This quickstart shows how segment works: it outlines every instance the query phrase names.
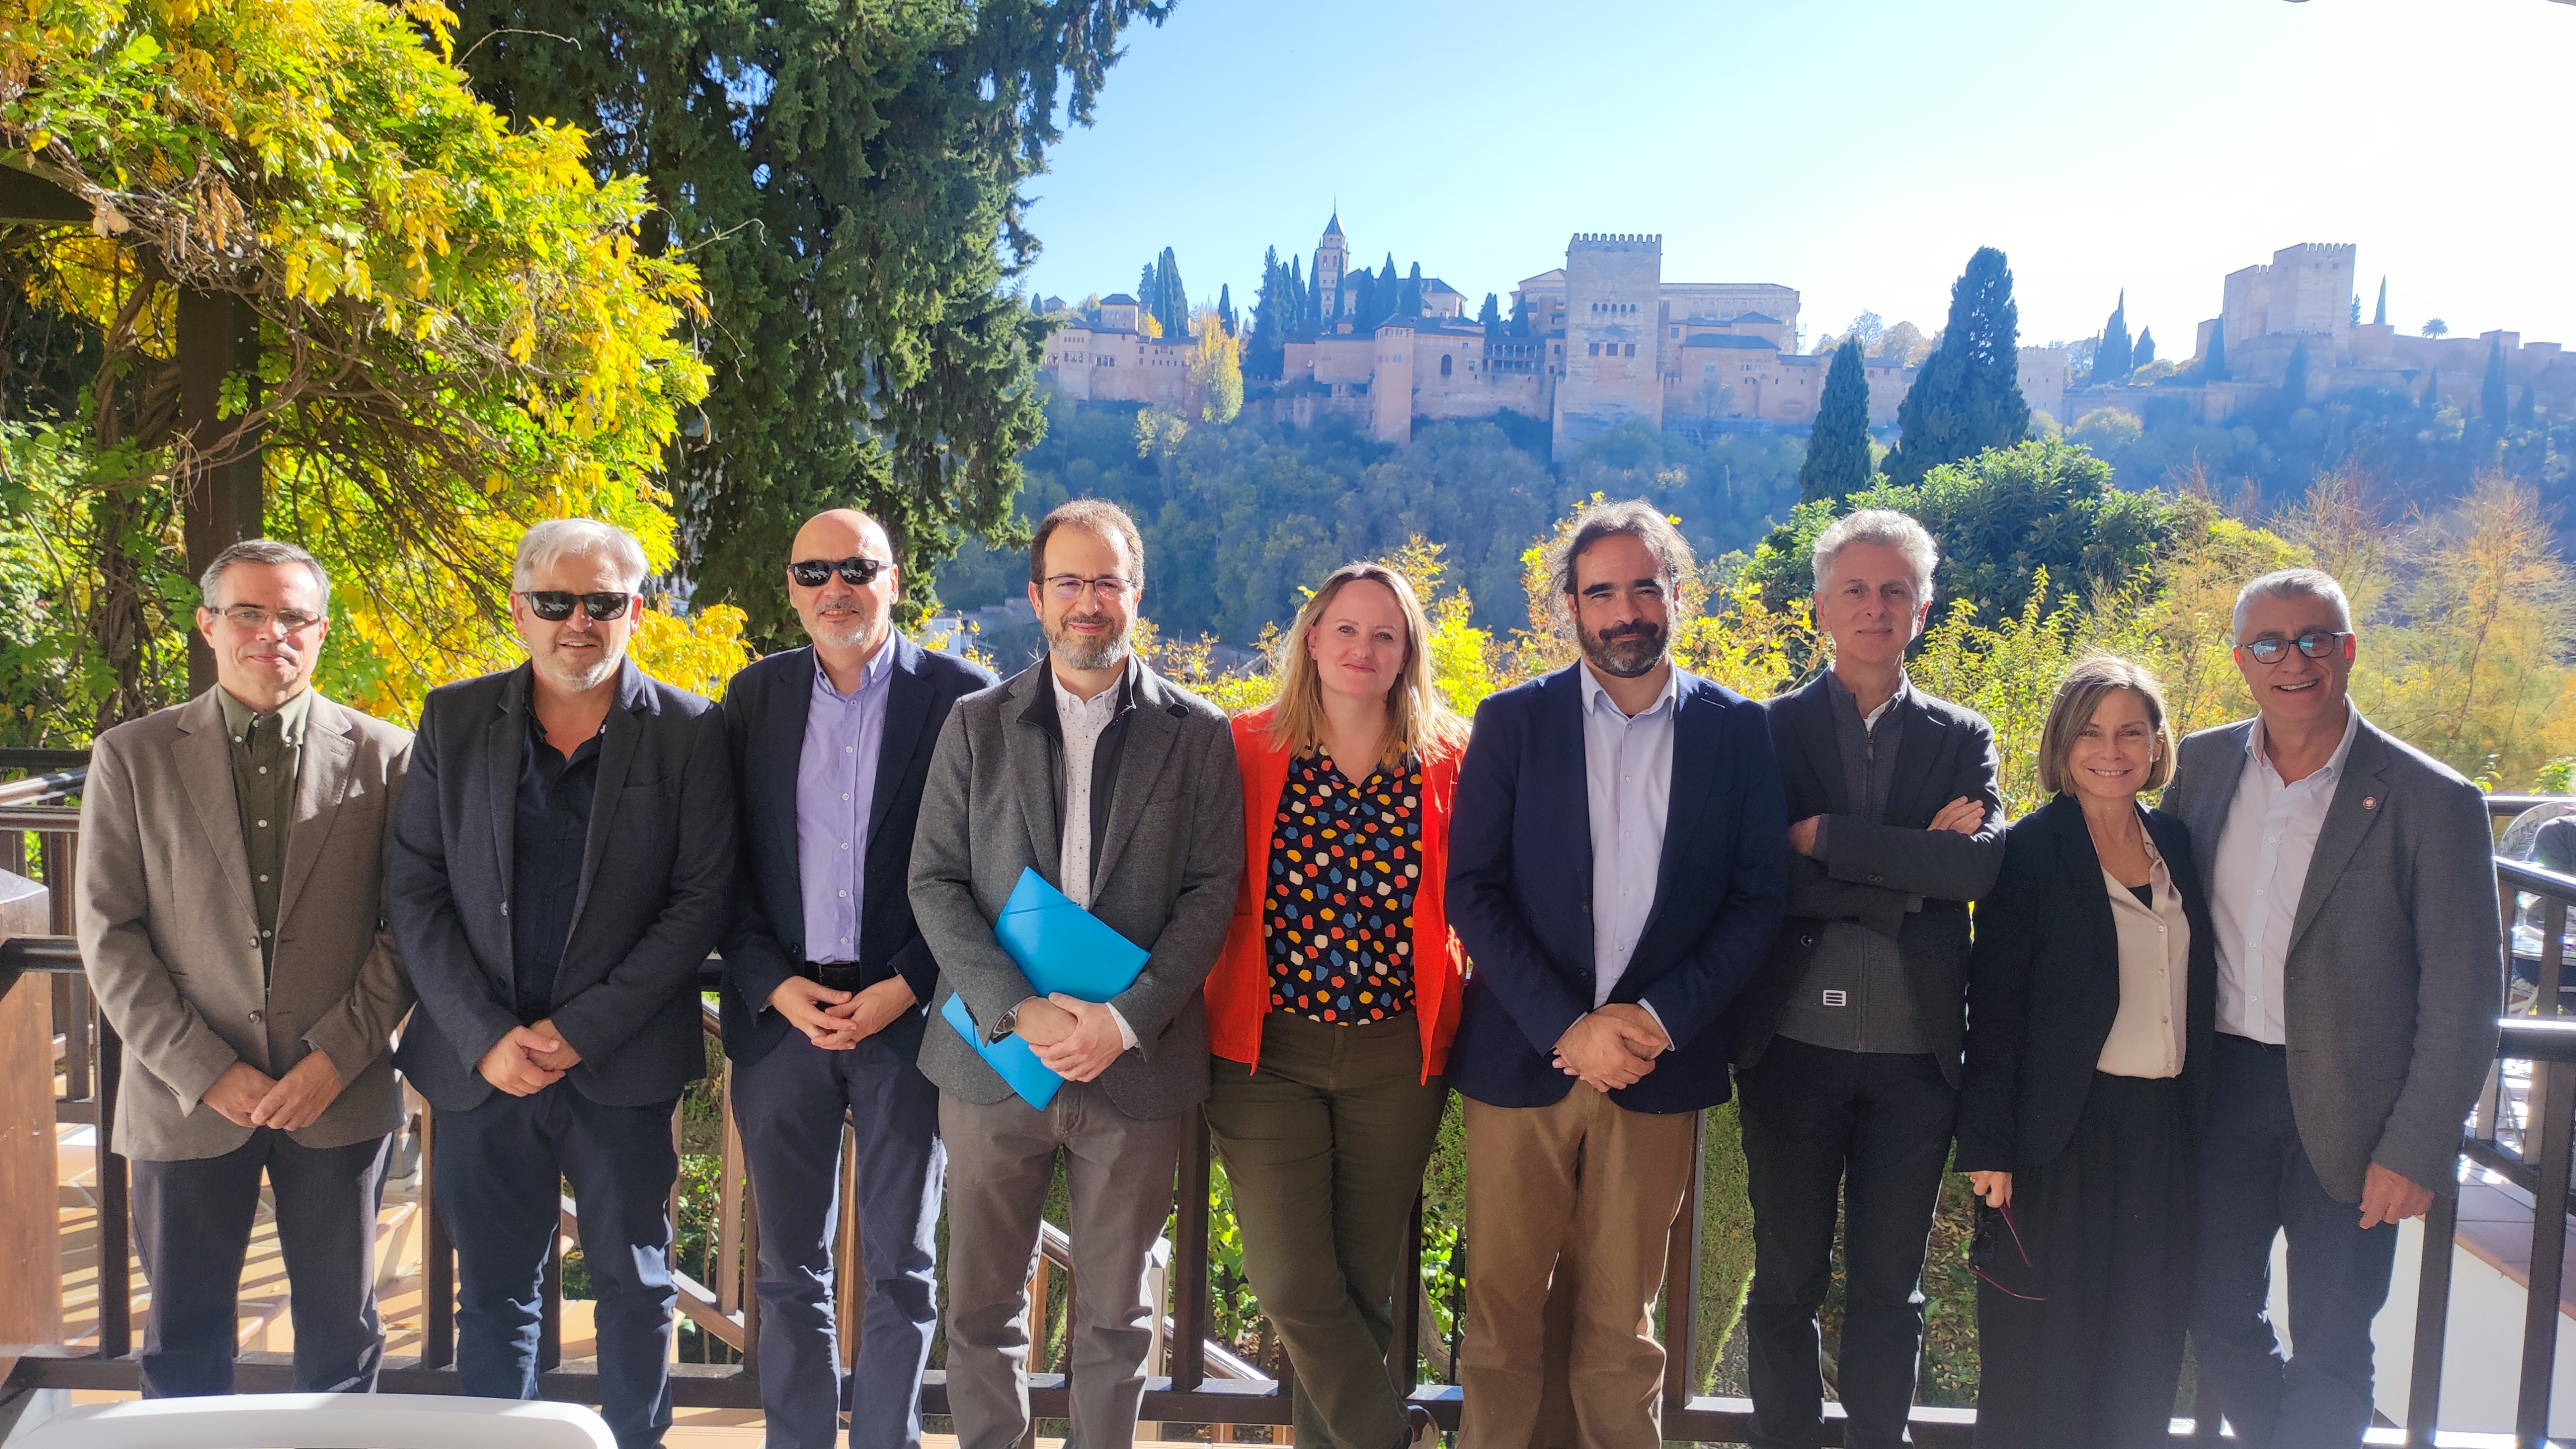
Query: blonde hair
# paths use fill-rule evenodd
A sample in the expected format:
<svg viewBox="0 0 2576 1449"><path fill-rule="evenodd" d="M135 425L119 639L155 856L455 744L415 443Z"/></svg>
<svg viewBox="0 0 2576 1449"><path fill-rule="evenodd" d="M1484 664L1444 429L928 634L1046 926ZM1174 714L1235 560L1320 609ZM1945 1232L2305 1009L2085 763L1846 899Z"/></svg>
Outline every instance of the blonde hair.
<svg viewBox="0 0 2576 1449"><path fill-rule="evenodd" d="M2038 765L2041 788L2055 795L2072 791L2069 760L2078 733L2089 723L2105 698L2120 689L2136 693L2145 705L2155 748L2141 792L2162 789L2174 776L2176 739L2159 682L2145 667L2112 655L2094 655L2076 662L2062 676L2050 708L2040 744Z"/></svg>
<svg viewBox="0 0 2576 1449"><path fill-rule="evenodd" d="M1306 641L1338 593L1350 583L1364 580L1382 585L1393 595L1405 620L1405 659L1387 696L1388 727L1377 763L1392 768L1409 756L1423 761L1464 748L1468 735L1468 723L1446 705L1432 679L1428 654L1429 620L1409 583L1399 572L1381 563L1357 562L1338 567L1312 594L1279 644L1273 670L1278 687L1266 733L1274 748L1295 751L1319 741L1323 721L1320 674Z"/></svg>

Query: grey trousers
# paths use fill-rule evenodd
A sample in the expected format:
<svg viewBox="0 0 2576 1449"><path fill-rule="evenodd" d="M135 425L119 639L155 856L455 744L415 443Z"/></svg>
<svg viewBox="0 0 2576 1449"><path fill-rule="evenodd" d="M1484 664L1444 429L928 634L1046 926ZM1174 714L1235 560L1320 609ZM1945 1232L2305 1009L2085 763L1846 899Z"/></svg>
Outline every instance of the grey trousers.
<svg viewBox="0 0 2576 1449"><path fill-rule="evenodd" d="M855 1180L861 1261L840 1268L865 1274L860 1340L850 1377L850 1449L917 1449L921 1439L919 1388L935 1327L935 1228L942 1196L936 1091L913 1065L911 1043L874 1035L847 1051L826 1051L790 1030L761 1058L736 1063L734 1106L752 1176L760 1230L757 1289L762 1307L759 1375L769 1449L831 1449L840 1430L841 1380L831 1287L844 1118L855 1128Z"/></svg>
<svg viewBox="0 0 2576 1449"><path fill-rule="evenodd" d="M1039 1253L1041 1214L1059 1148L1067 1159L1074 1294L1070 1386L1072 1437L1085 1449L1131 1449L1154 1335L1145 1284L1150 1253L1173 1206L1175 1169L1196 1109L1149 1121L1127 1117L1094 1083L1066 1084L1042 1114L1014 1096L988 1106L940 1095L940 1132L948 1150L949 1294L947 1381L951 1418L960 1449L1016 1449L1031 1425L1026 1387L1032 1313L1026 1290Z"/></svg>

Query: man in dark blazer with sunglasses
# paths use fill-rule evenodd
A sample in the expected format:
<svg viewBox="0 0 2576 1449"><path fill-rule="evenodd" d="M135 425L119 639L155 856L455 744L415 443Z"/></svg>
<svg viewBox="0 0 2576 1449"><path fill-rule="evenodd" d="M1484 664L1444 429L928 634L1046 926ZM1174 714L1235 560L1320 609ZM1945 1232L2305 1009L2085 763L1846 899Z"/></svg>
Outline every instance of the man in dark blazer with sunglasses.
<svg viewBox="0 0 2576 1449"><path fill-rule="evenodd" d="M556 519L532 527L517 549L510 605L529 663L433 691L425 701L387 867L388 915L419 1000L395 1059L435 1111L434 1202L459 1254L458 1373L468 1395L535 1398L543 1263L558 1231L560 1184L570 1183L593 1294L602 1413L622 1449L648 1449L670 1424L671 1226L666 1206L678 1168L671 1118L683 1089L706 1070L697 974L728 923L735 850L734 793L721 716L708 700L648 678L624 657L648 564L633 537L596 519Z"/></svg>
<svg viewBox="0 0 2576 1449"><path fill-rule="evenodd" d="M841 1377L830 1288L835 1210L856 1212L865 1282L860 1340L848 1395L850 1449L910 1449L921 1441L919 1386L937 1322L934 1273L945 1154L938 1136L938 1092L914 1066L938 970L913 916L906 883L927 769L951 705L997 681L979 665L925 650L892 628L901 582L888 534L863 512L836 508L807 521L792 543L785 583L810 645L767 656L732 678L724 708L740 812L739 883L724 947L723 1029L758 1215L759 1377L770 1449L831 1449L841 1420ZM836 1205L843 1123L854 1128L855 1201Z"/></svg>

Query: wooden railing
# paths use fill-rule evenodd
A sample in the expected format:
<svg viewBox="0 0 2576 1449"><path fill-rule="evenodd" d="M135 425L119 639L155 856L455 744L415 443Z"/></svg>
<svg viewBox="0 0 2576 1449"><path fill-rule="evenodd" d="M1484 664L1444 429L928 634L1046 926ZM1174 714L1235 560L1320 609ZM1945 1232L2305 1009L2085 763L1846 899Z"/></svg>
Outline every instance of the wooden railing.
<svg viewBox="0 0 2576 1449"><path fill-rule="evenodd" d="M1189 1137L1178 1175L1159 1376L1147 1380L1143 1419L1213 1425L1285 1425L1290 1421L1286 1364L1266 1378L1211 1337L1209 1253L1211 1147L1203 1121ZM2576 1018L2507 1018L2497 1062L2531 1064L2527 1128L2516 1135L2505 1120L2499 1073L2462 1141L2466 1160L2576 1214L2569 1169L2576 1150ZM680 1277L680 1313L743 1361L674 1366L674 1398L680 1405L758 1409L758 1302L750 1287L758 1237L731 1107L730 1068L718 1079L725 1124L712 1283ZM98 1332L92 1344L39 1346L23 1354L0 1388L136 1389L125 1163L101 1136L97 1175L100 1243ZM68 891L55 889L52 934L0 940L0 997L29 977L48 983L65 1033L63 1122L111 1123L121 1068L121 1044L79 987L80 958L68 933ZM1700 1171L1696 1171L1668 1255L1664 1433L1669 1440L1744 1444L1751 1416L1746 1400L1693 1395L1705 1366L1697 1361ZM423 1106L413 1117L422 1155L425 1308L421 1353L388 1360L381 1387L398 1392L456 1392L453 1254L427 1185L436 1148L436 1117ZM2567 1218L2535 1213L2517 1416L2520 1444L2543 1444L2555 1361ZM2427 1249L2421 1263L2408 1422L2402 1439L2377 1430L2371 1442L2434 1445L2454 1254ZM2553 1012L2566 971L2564 940L2576 879L2499 859L2499 908L2510 932L2523 894L2536 898L2541 922L2539 1006ZM68 885L77 812L48 801L77 780L0 784L0 839L33 834L45 881ZM1389 1374L1452 1430L1462 1401L1455 1385L1420 1382L1420 1296L1400 1293ZM548 1264L539 1389L546 1397L597 1403L596 1372L562 1364L560 1261ZM858 1331L856 1213L841 1213L835 1291L845 1364ZM1975 1419L1969 1410L1917 1408L1911 1430L1920 1445L1968 1449ZM287 1389L292 1366L283 1355L245 1355L236 1376L244 1392ZM1068 1413L1064 1375L1031 1373L1033 1415L1060 1419ZM1032 1293L1042 1313L1048 1273L1071 1271L1063 1234L1048 1231ZM2456 1228L2454 1200L2438 1196L2425 1242L2448 1245ZM1401 1283L1420 1282L1423 1236L1417 1210ZM944 1373L925 1375L924 1412L946 1412ZM2198 1428L2177 1420L2174 1442L2216 1437L2216 1418L2204 1411ZM2539 797L2495 797L2499 816L2538 802ZM576 1205L564 1201L563 1234L576 1230ZM715 962L700 984L713 990Z"/></svg>

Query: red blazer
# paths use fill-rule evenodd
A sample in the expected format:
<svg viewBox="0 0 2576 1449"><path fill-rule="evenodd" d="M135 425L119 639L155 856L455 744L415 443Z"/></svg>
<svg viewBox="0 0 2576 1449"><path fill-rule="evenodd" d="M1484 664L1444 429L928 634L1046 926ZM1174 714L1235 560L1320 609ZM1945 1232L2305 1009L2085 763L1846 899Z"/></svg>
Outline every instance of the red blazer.
<svg viewBox="0 0 2576 1449"><path fill-rule="evenodd" d="M1204 988L1211 1053L1245 1065L1248 1072L1257 1063L1264 1025L1272 1007L1262 914L1271 844L1290 753L1271 744L1268 733L1271 711L1267 707L1234 718L1232 728L1244 794L1245 862L1232 924ZM1465 957L1445 915L1450 813L1461 756L1454 751L1423 761L1421 869L1413 905L1414 936L1411 954L1416 1013L1423 1039L1424 1080L1443 1072L1460 1016Z"/></svg>

